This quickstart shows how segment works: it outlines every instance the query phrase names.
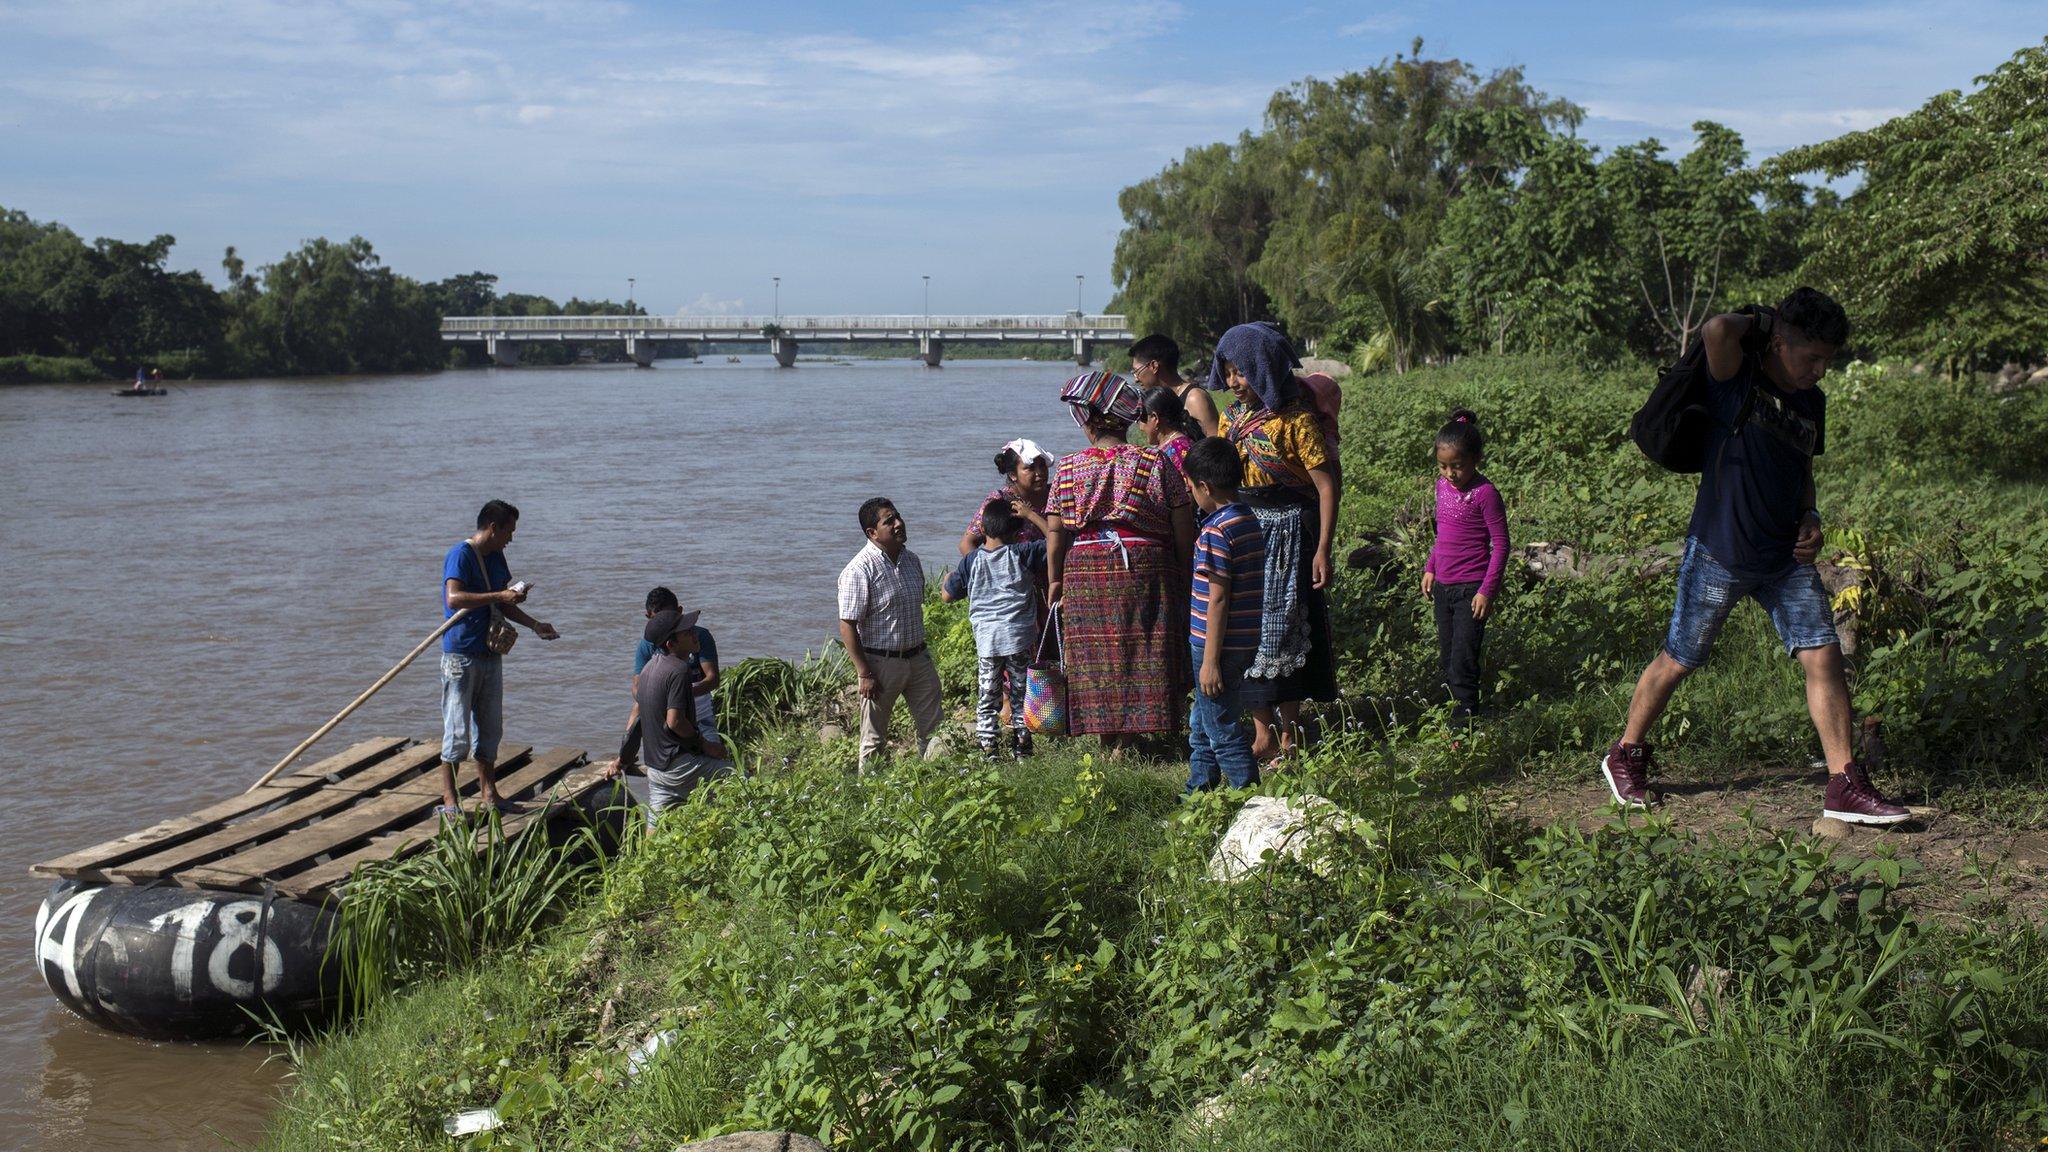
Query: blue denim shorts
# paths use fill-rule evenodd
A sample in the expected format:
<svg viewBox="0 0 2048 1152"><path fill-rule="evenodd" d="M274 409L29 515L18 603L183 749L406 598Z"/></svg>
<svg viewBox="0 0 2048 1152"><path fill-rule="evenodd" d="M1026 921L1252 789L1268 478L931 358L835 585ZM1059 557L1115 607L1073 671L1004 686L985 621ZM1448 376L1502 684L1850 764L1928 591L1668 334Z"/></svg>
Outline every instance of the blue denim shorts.
<svg viewBox="0 0 2048 1152"><path fill-rule="evenodd" d="M1839 643L1830 599L1813 565L1801 563L1779 577L1758 581L1739 580L1713 558L1697 539L1688 539L1678 575L1676 603L1664 646L1669 656L1690 670L1703 666L1718 634L1734 606L1745 597L1753 598L1764 608L1789 654Z"/></svg>

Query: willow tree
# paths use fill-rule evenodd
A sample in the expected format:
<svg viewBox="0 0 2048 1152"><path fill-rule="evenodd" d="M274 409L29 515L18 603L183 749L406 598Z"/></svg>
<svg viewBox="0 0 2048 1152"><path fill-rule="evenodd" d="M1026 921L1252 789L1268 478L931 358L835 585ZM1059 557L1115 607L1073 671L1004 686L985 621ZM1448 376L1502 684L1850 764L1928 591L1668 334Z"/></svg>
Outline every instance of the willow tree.
<svg viewBox="0 0 2048 1152"><path fill-rule="evenodd" d="M1389 348L1391 362L1402 366L1430 358L1445 348L1448 330L1439 269L1429 259L1449 206L1466 187L1496 181L1516 162L1497 134L1452 130L1463 116L1485 112L1542 130L1576 126L1583 112L1527 85L1519 68L1481 74L1457 59L1423 59L1420 39L1407 54L1331 80L1306 79L1274 95L1265 115L1288 195L1254 274L1273 299L1278 315L1299 338L1326 337L1338 344L1376 339Z"/></svg>
<svg viewBox="0 0 2048 1152"><path fill-rule="evenodd" d="M1940 359L1954 369L1989 366L2005 359L2027 359L2048 350L2048 39L1980 77L1974 92L1946 91L1913 112L1870 129L1789 151L1767 165L1782 175L1860 176L1862 184L1811 229L1801 276L1839 296L1863 338L1881 350Z"/></svg>
<svg viewBox="0 0 2048 1152"><path fill-rule="evenodd" d="M1137 329L1166 333L1191 352L1211 346L1228 326L1270 316L1270 301L1250 271L1263 250L1275 213L1276 185L1260 139L1246 132L1236 144L1219 143L1191 149L1157 175L1121 191L1118 204L1127 223L1116 244L1111 275L1121 287L1114 305L1128 313Z"/></svg>

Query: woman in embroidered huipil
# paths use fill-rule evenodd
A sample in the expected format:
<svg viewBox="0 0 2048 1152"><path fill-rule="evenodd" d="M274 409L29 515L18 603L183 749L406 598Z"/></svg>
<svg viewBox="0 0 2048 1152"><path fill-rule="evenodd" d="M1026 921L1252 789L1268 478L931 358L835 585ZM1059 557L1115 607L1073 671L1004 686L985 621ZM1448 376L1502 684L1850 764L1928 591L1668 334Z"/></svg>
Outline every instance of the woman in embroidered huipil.
<svg viewBox="0 0 2048 1152"><path fill-rule="evenodd" d="M1071 734L1098 734L1109 748L1121 747L1140 735L1178 732L1190 684L1187 609L1187 584L1194 529L1192 498L1180 473L1156 448L1127 443L1130 425L1142 415L1137 389L1125 377L1094 371L1068 380L1061 394L1092 446L1062 458L1054 469L1048 506L1050 599L1059 604L1058 625L1068 683L1068 719Z"/></svg>
<svg viewBox="0 0 2048 1152"><path fill-rule="evenodd" d="M1239 498L1254 511L1266 533L1266 591L1259 652L1246 676L1242 698L1255 723L1254 754L1264 759L1281 755L1295 747L1299 706L1302 700L1331 701L1336 698L1335 667L1327 594L1333 571L1331 556L1339 501L1336 467L1316 414L1293 371L1299 362L1282 333L1270 323L1233 326L1218 344L1212 367L1212 387L1227 387L1235 399L1219 423L1219 433L1238 447L1245 471Z"/></svg>

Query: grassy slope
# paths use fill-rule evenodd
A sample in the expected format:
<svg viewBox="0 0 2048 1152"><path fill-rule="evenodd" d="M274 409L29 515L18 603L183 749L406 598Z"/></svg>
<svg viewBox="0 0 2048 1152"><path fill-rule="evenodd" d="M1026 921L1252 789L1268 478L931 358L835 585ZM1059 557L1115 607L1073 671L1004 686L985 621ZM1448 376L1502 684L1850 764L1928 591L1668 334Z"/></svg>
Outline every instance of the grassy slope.
<svg viewBox="0 0 2048 1152"><path fill-rule="evenodd" d="M603 894L538 946L395 996L309 1057L270 1141L275 1146L444 1147L440 1116L497 1101L508 1146L662 1147L712 1131L775 1125L838 1135L845 1147L1306 1148L1676 1145L1697 1148L1993 1146L2039 1138L2048 1109L2048 946L2034 929L1988 917L1968 933L1920 925L1896 906L1908 861L1840 859L1781 836L1689 836L1664 822L1535 832L1490 809L1477 786L1503 772L1575 775L1616 724L1634 671L1660 638L1670 579L1555 580L1517 585L1487 650L1503 704L1485 740L1454 746L1419 715L1432 656L1413 587L1424 540L1397 537L1387 582L1352 572L1340 598L1351 728L1266 792L1326 794L1366 825L1320 841L1314 868L1285 863L1235 888L1204 880L1203 863L1238 800L1218 794L1176 805L1178 765L1100 763L1065 745L1020 768L911 764L855 779L850 745L791 728L755 742L759 774L677 814L606 873ZM1947 795L2040 795L2040 718L2013 683L2042 698L2042 544L2026 531L2045 508L2032 447L2045 427L2039 398L2003 405L1902 378L1863 375L1837 385L1821 501L1856 553L1883 573L1867 604L1858 700L1890 710L1901 781ZM1428 435L1454 401L1480 410L1519 539L1571 539L1606 553L1677 539L1688 485L1642 466L1618 434L1642 374L1590 374L1543 362L1480 361L1347 390L1347 530L1383 532L1426 497ZM1802 753L1810 741L1794 676L1756 613L1740 615L1712 669L1686 688L1664 736L1674 761L1704 772ZM680 1038L644 1076L625 1081L618 1047L671 1027ZM969 646L959 614L935 608L941 663L957 688Z"/></svg>

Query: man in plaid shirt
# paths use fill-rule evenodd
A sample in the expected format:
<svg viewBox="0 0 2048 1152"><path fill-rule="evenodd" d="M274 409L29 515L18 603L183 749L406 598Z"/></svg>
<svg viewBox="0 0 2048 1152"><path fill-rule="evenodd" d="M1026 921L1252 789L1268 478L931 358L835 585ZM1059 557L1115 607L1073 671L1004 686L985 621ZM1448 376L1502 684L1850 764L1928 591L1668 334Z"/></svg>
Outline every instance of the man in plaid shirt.
<svg viewBox="0 0 2048 1152"><path fill-rule="evenodd" d="M838 582L840 637L857 673L861 712L859 759L862 766L885 746L896 699L901 696L909 707L921 755L942 715L940 680L926 644L922 615L925 581L920 559L907 548L907 527L891 501L878 497L868 500L859 508L859 521L868 542L841 572Z"/></svg>

